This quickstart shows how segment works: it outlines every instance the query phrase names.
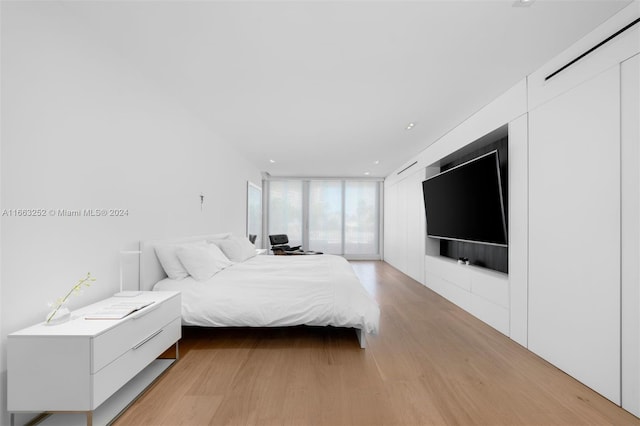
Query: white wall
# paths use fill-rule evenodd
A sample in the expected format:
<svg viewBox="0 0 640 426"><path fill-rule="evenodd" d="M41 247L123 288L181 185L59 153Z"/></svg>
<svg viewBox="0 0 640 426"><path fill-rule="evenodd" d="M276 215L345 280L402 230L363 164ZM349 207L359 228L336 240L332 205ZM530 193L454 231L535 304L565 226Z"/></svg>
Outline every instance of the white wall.
<svg viewBox="0 0 640 426"><path fill-rule="evenodd" d="M44 319L48 309L46 303L60 296L89 270L97 279L94 285L70 301L73 308L107 297L118 290L118 254L120 250L136 248L138 240L226 231L244 235L246 228L246 181L261 182L261 176L258 170L173 100L168 97L144 75L138 73L107 45L91 38L89 29L65 14L65 8L50 2L34 3L2 3L2 103L1 188L3 209L128 209L127 217L2 217L2 238L1 305L1 352L2 390L6 387L5 342L8 333ZM5 424L8 420L3 396L0 423ZM206 195L202 211L199 194Z"/></svg>

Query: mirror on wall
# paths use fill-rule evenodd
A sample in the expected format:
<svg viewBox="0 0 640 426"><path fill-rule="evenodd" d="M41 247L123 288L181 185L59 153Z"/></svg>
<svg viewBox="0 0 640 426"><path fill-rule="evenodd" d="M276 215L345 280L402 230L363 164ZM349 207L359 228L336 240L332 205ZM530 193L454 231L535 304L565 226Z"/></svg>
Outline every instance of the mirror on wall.
<svg viewBox="0 0 640 426"><path fill-rule="evenodd" d="M262 248L262 191L261 187L248 181L247 188L247 237L256 235L255 244L256 248Z"/></svg>

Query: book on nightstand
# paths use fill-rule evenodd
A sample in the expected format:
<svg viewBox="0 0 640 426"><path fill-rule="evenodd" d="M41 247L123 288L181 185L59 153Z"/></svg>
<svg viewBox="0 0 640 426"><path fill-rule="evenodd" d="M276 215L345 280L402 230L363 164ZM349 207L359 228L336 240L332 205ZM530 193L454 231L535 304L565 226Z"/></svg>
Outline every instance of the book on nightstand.
<svg viewBox="0 0 640 426"><path fill-rule="evenodd" d="M106 307L94 313L89 314L85 316L85 320L116 320L121 319L154 303L154 301L141 301L139 302L121 302Z"/></svg>

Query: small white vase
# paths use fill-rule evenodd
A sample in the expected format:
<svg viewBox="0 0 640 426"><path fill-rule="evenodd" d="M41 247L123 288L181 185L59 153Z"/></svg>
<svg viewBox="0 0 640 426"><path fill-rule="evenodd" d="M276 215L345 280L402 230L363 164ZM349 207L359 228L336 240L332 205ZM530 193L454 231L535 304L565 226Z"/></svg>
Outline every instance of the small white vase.
<svg viewBox="0 0 640 426"><path fill-rule="evenodd" d="M70 320L71 314L68 308L62 305L57 311L53 310L46 315L45 322L46 325L53 325L63 323Z"/></svg>

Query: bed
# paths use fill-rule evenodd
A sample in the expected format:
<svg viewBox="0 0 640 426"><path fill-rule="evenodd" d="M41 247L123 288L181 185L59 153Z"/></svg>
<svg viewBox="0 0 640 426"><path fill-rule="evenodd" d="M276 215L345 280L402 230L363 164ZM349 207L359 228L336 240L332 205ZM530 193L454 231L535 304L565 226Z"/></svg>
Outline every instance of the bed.
<svg viewBox="0 0 640 426"><path fill-rule="evenodd" d="M230 234L215 234L172 240L141 241L140 285L142 290L170 291L182 291L182 324L206 327L278 327L303 325L345 327L355 329L361 348L366 347L366 333L377 334L379 325L379 307L362 286L349 263L342 257L331 255L301 256L280 256L258 255L224 268L211 277L203 280L197 280L191 276L180 279L169 279L156 254L156 248L160 246L213 242L221 238L225 238Z"/></svg>

